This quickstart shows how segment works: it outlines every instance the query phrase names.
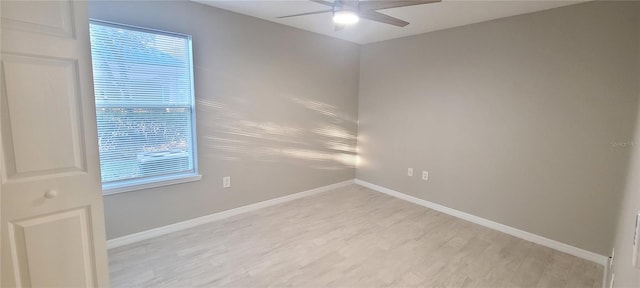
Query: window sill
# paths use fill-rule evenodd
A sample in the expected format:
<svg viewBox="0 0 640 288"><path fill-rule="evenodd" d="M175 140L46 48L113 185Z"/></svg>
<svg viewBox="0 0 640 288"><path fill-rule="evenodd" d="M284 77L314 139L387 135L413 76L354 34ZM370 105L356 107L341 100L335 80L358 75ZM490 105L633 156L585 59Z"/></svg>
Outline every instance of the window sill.
<svg viewBox="0 0 640 288"><path fill-rule="evenodd" d="M177 184L198 181L202 179L202 175L196 174L186 174L181 175L175 175L161 178L157 178L152 180L140 181L136 181L125 183L106 184L102 186L103 195L109 195L128 192L152 188L171 185Z"/></svg>

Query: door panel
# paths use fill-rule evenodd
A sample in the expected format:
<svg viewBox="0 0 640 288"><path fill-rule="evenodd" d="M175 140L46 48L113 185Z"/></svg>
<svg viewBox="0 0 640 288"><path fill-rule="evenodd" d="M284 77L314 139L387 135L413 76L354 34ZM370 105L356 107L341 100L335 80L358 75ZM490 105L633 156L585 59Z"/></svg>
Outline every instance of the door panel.
<svg viewBox="0 0 640 288"><path fill-rule="evenodd" d="M73 6L72 1L59 0L55 1L35 1L30 4L17 3L21 1L3 1L2 6L3 13L2 18L2 25L8 28L53 35L72 38L74 35Z"/></svg>
<svg viewBox="0 0 640 288"><path fill-rule="evenodd" d="M45 287L95 287L94 263L88 223L88 207L66 211L9 224L9 238L13 263L18 286ZM65 259L65 265L60 265L60 259Z"/></svg>
<svg viewBox="0 0 640 288"><path fill-rule="evenodd" d="M95 115L87 10L87 1L1 1L0 101L1 173L2 177L0 209L1 287L108 287L108 275L106 246Z"/></svg>
<svg viewBox="0 0 640 288"><path fill-rule="evenodd" d="M77 89L78 83L76 61L67 59L52 59L37 57L2 54L2 66L5 88L2 95L7 117L3 137L5 150L7 156L5 160L7 181L33 176L55 176L60 173L85 172L84 137L80 128L81 119L80 100Z"/></svg>

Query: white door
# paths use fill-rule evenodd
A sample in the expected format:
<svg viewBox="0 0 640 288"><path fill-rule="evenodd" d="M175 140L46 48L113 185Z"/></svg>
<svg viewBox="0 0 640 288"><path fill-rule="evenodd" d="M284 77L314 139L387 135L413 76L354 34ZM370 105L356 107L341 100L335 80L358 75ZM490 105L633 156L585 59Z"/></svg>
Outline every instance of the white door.
<svg viewBox="0 0 640 288"><path fill-rule="evenodd" d="M2 0L0 4L1 16L0 118L1 122L2 172L0 221L1 227L1 287L108 287L108 273L97 139L86 1L49 0L40 2Z"/></svg>

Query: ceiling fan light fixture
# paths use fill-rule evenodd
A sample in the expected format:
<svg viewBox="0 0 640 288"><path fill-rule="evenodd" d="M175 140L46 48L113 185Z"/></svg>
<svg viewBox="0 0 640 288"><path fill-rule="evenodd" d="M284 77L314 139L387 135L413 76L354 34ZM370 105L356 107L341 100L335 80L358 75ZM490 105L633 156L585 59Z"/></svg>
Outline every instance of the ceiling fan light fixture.
<svg viewBox="0 0 640 288"><path fill-rule="evenodd" d="M355 12L347 10L340 10L334 12L333 19L334 23L339 24L354 24L358 22L359 21L359 17Z"/></svg>

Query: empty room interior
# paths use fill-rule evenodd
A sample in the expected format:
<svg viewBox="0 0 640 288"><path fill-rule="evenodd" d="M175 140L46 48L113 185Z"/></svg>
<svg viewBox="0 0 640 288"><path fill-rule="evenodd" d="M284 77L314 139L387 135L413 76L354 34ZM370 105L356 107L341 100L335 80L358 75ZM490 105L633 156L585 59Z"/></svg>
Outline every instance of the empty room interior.
<svg viewBox="0 0 640 288"><path fill-rule="evenodd" d="M0 90L1 165L0 206L0 287L640 287L640 1L328 0L194 0L136 1L72 0L30 1L2 0Z"/></svg>

